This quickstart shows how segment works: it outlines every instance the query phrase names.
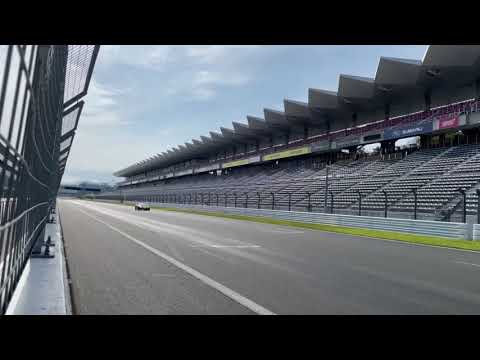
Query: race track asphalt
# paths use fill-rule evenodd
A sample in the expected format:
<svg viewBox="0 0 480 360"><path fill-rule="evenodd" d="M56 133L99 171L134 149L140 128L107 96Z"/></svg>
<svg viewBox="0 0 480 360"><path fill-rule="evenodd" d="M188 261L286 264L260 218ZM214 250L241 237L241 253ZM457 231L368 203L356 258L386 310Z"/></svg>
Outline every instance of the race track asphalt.
<svg viewBox="0 0 480 360"><path fill-rule="evenodd" d="M157 210L146 212L135 212L132 207L98 202L60 199L59 209L72 285L74 312L80 314L306 314L480 314L480 253L419 245L237 220Z"/></svg>

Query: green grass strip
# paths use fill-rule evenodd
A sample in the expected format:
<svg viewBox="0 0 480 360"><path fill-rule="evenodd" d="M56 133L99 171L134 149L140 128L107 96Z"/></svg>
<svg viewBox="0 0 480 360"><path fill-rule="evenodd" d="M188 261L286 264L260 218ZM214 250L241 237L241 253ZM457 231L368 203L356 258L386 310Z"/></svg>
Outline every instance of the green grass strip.
<svg viewBox="0 0 480 360"><path fill-rule="evenodd" d="M315 230L345 234L364 237L391 240L396 240L411 243L438 246L457 249L480 251L480 242L468 240L454 239L423 235L389 231L368 229L364 228L339 226L335 225L319 224L306 223L302 222L276 219L260 216L252 216L229 214L219 212L173 208L168 208L155 206L151 206L152 209L193 214L231 219L286 226ZM133 206L127 204L120 205Z"/></svg>

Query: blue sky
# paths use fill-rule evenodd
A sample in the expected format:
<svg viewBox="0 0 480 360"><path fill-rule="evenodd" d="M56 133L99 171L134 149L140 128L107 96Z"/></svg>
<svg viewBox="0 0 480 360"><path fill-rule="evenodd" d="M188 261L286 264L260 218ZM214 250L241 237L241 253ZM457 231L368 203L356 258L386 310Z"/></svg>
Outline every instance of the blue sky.
<svg viewBox="0 0 480 360"><path fill-rule="evenodd" d="M232 121L246 122L246 115L262 116L265 107L283 110L283 98L306 101L309 87L337 91L339 74L374 77L380 56L414 59L422 59L427 47L422 45L368 46L362 45L348 46L124 46L101 46L86 103L63 179L64 183L83 181L114 181L113 172L145 158L215 130L221 126L230 127Z"/></svg>

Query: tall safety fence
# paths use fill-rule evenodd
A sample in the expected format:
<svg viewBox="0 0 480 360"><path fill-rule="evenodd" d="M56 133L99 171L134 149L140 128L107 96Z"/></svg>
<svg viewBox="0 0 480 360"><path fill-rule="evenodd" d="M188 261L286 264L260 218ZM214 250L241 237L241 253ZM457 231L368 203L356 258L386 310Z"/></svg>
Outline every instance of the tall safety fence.
<svg viewBox="0 0 480 360"><path fill-rule="evenodd" d="M86 95L99 49L99 45L0 45L0 176L1 192L0 215L0 314L4 314L26 263L37 241L41 239L45 226L54 207L59 186L65 169L80 115L84 104L81 99Z"/></svg>

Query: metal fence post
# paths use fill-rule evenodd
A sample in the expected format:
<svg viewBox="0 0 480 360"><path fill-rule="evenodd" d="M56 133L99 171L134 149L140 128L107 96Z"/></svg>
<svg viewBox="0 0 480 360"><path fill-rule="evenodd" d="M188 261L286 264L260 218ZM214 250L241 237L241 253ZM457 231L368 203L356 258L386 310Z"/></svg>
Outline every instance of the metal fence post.
<svg viewBox="0 0 480 360"><path fill-rule="evenodd" d="M311 210L311 194L309 191L307 194L308 198L308 202L307 209L308 212L311 212L312 208Z"/></svg>
<svg viewBox="0 0 480 360"><path fill-rule="evenodd" d="M224 193L224 197L225 207L227 207L227 193Z"/></svg>
<svg viewBox="0 0 480 360"><path fill-rule="evenodd" d="M333 214L334 210L333 211L334 207L334 196L332 191L330 191L331 201L331 207L330 205L331 210L331 214Z"/></svg>
<svg viewBox="0 0 480 360"><path fill-rule="evenodd" d="M361 193L358 189L357 191L359 198L359 210L358 215L361 216L362 205L361 201L362 203L362 198Z"/></svg>
<svg viewBox="0 0 480 360"><path fill-rule="evenodd" d="M385 198L384 211L384 217L387 218L387 213L388 201L387 192L384 190L382 190L383 193Z"/></svg>
<svg viewBox="0 0 480 360"><path fill-rule="evenodd" d="M245 208L248 208L248 192L245 192L246 199L245 202Z"/></svg>
<svg viewBox="0 0 480 360"><path fill-rule="evenodd" d="M292 193L288 193L288 211L291 211L291 197Z"/></svg>
<svg viewBox="0 0 480 360"><path fill-rule="evenodd" d="M211 206L211 194L209 191L208 196L208 206Z"/></svg>
<svg viewBox="0 0 480 360"><path fill-rule="evenodd" d="M480 224L480 189L478 189L476 190L477 196L477 223Z"/></svg>
<svg viewBox="0 0 480 360"><path fill-rule="evenodd" d="M274 210L275 206L275 195L272 191L271 193L272 197L272 210Z"/></svg>
<svg viewBox="0 0 480 360"><path fill-rule="evenodd" d="M201 195L201 204L203 207L204 203L204 193L203 192L199 195Z"/></svg>
<svg viewBox="0 0 480 360"><path fill-rule="evenodd" d="M417 189L415 188L411 191L413 191L414 197L414 218L416 221L417 217Z"/></svg>
<svg viewBox="0 0 480 360"><path fill-rule="evenodd" d="M465 223L466 223L466 191L464 189L460 188L457 190L462 194L463 198L463 202L462 207L463 207L462 222Z"/></svg>
<svg viewBox="0 0 480 360"><path fill-rule="evenodd" d="M257 209L260 209L260 204L261 196L259 192L257 192Z"/></svg>
<svg viewBox="0 0 480 360"><path fill-rule="evenodd" d="M220 194L216 193L216 204L217 208L219 205L219 195Z"/></svg>
<svg viewBox="0 0 480 360"><path fill-rule="evenodd" d="M234 196L234 206L236 209L237 205L237 194L235 191Z"/></svg>

